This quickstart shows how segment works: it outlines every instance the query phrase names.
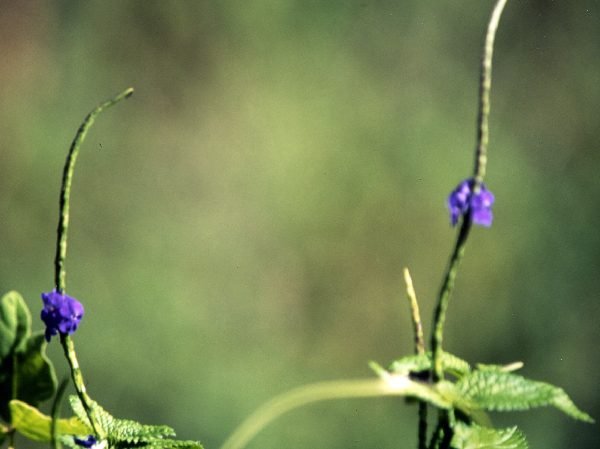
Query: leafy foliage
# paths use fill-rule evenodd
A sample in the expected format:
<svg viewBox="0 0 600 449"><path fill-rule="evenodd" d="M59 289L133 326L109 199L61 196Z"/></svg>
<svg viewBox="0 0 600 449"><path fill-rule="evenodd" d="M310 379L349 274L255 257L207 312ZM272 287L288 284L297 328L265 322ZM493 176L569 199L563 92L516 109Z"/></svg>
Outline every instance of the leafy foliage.
<svg viewBox="0 0 600 449"><path fill-rule="evenodd" d="M115 418L98 404L92 401L92 412L99 424L106 433L108 442L110 448L132 448L165 449L177 448L184 449L202 449L201 443L194 441L176 440L169 437L175 437L175 432L171 427L160 425L145 425L132 420L120 419ZM70 396L69 398L72 409L78 418L90 429L91 425L86 412L81 402L77 396ZM65 439L64 443L76 447L71 440Z"/></svg>
<svg viewBox="0 0 600 449"><path fill-rule="evenodd" d="M528 449L528 445L523 434L515 427L504 429L496 429L474 425L467 425L463 423L458 423L454 428L454 434L451 443L452 447L458 449Z"/></svg>
<svg viewBox="0 0 600 449"><path fill-rule="evenodd" d="M504 366L478 364L474 370L465 360L443 351L442 362L444 373L453 375L454 380L444 379L434 384L429 374L432 368L432 360L431 353L407 356L394 361L390 366L389 371L372 362L371 366L380 377L392 382L397 378L404 379L412 385L405 390L407 395L428 403L435 407L448 410L452 409L462 412L461 419L467 422L457 421L452 427L452 447L458 449L527 449L527 443L523 434L515 427L504 429L495 429L490 426L486 411L519 411L544 406L553 406L576 419L587 422L594 422L590 416L579 409L562 389L547 383L531 380L512 372L523 365L519 362Z"/></svg>
<svg viewBox="0 0 600 449"><path fill-rule="evenodd" d="M0 417L7 422L11 423L11 412L9 406L10 400L19 399L34 406L51 397L56 390L57 381L53 366L45 354L46 342L42 332L31 333L31 315L21 295L13 290L4 295L0 300Z"/></svg>

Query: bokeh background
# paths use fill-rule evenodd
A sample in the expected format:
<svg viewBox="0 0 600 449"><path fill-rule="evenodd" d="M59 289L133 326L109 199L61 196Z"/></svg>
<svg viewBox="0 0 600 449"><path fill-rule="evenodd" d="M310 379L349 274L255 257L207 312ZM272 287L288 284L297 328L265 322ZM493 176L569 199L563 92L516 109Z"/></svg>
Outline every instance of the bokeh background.
<svg viewBox="0 0 600 449"><path fill-rule="evenodd" d="M385 363L412 351L411 328L401 277L402 267L410 266L426 324L430 324L434 300L454 237L445 208L446 194L472 171L479 55L492 1L422 2L417 0L87 1L0 1L0 287L19 290L37 316L41 291L51 290L59 182L66 152L81 119L95 104L132 85L136 90L134 97L101 115L82 149L74 179L67 284L69 293L84 301L87 314L75 340L91 395L117 416L174 426L182 438L198 439L213 449L253 410L273 396L308 382L370 376L367 360ZM474 230L450 308L446 334L447 348L473 362L526 362L522 374L563 386L579 406L599 419L600 221L600 1L563 2L522 0L508 3L497 38L492 96L490 156L487 181L497 198L493 228ZM269 426L250 444L249 448L414 448L416 409L391 398L324 403L292 412ZM594 448L600 445L599 427L573 421L552 409L493 416L498 425L519 424L537 448ZM48 348L61 374L66 372L56 341Z"/></svg>

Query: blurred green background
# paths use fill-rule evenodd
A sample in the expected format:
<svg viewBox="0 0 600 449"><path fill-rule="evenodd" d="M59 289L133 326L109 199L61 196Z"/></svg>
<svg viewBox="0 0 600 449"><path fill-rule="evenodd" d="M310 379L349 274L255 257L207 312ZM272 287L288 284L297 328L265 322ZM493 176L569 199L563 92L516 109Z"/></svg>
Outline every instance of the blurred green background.
<svg viewBox="0 0 600 449"><path fill-rule="evenodd" d="M54 245L60 176L68 146L82 118L95 104L132 85L136 95L101 116L82 149L74 180L67 284L68 292L84 302L87 314L75 340L91 395L117 416L173 425L181 438L200 439L208 449L216 449L236 426L264 401L295 386L322 380L371 376L367 360L385 363L412 351L410 322L401 279L402 267L410 266L427 326L454 236L445 207L446 194L472 171L479 55L492 1L422 2L417 0L87 1L0 1L0 285L3 293L13 288L23 293L36 316L41 306L39 294L52 288ZM525 362L524 375L563 386L579 406L600 420L598 386L600 325L600 175L600 4L597 0L563 1L509 1L497 38L492 96L491 137L487 183L496 195L494 227L474 230L446 322L447 348L473 362ZM326 402L288 414L258 435L249 448L414 448L416 409L395 398ZM535 448L600 448L599 426L578 423L551 409L494 416L498 425L520 424ZM65 372L59 346L54 340L49 349L61 373Z"/></svg>

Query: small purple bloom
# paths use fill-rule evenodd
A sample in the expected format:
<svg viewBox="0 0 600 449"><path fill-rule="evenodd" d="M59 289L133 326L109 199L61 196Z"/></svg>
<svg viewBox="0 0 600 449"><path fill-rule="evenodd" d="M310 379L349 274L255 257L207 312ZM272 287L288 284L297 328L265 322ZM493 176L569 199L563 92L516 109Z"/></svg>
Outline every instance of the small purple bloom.
<svg viewBox="0 0 600 449"><path fill-rule="evenodd" d="M83 439L77 438L79 437L74 437L74 440L77 445L86 448L90 448L97 443L96 439L93 435L89 435L87 438Z"/></svg>
<svg viewBox="0 0 600 449"><path fill-rule="evenodd" d="M71 334L75 332L83 316L84 312L83 305L77 300L65 294L54 291L41 294L44 305L41 314L41 318L46 326L45 337L48 342L52 338L50 337L59 333L64 334Z"/></svg>
<svg viewBox="0 0 600 449"><path fill-rule="evenodd" d="M460 216L465 216L470 212L473 223L479 225L487 227L491 226L493 219L491 207L494 202L494 195L482 184L478 193L472 193L473 183L473 179L468 179L461 182L450 195L448 199L448 204L452 226L457 224Z"/></svg>

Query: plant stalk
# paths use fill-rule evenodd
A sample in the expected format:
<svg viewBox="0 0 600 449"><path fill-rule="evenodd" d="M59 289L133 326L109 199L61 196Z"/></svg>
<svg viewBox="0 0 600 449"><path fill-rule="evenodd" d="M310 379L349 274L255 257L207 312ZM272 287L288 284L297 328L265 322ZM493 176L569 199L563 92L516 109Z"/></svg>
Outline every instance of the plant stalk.
<svg viewBox="0 0 600 449"><path fill-rule="evenodd" d="M100 104L87 115L80 126L70 147L64 168L63 173L59 203L59 219L57 231L57 242L55 260L55 290L60 293L64 293L66 288L66 276L65 263L67 251L67 237L69 222L70 197L73 173L79 150L90 128L99 114L106 109L122 100L130 97L133 92L133 88L129 88L114 97ZM68 334L61 334L60 339L63 350L70 367L71 375L77 394L80 399L95 433L101 439L105 437L104 431L95 418L91 405L91 399L87 394L83 377L76 355L73 339Z"/></svg>

